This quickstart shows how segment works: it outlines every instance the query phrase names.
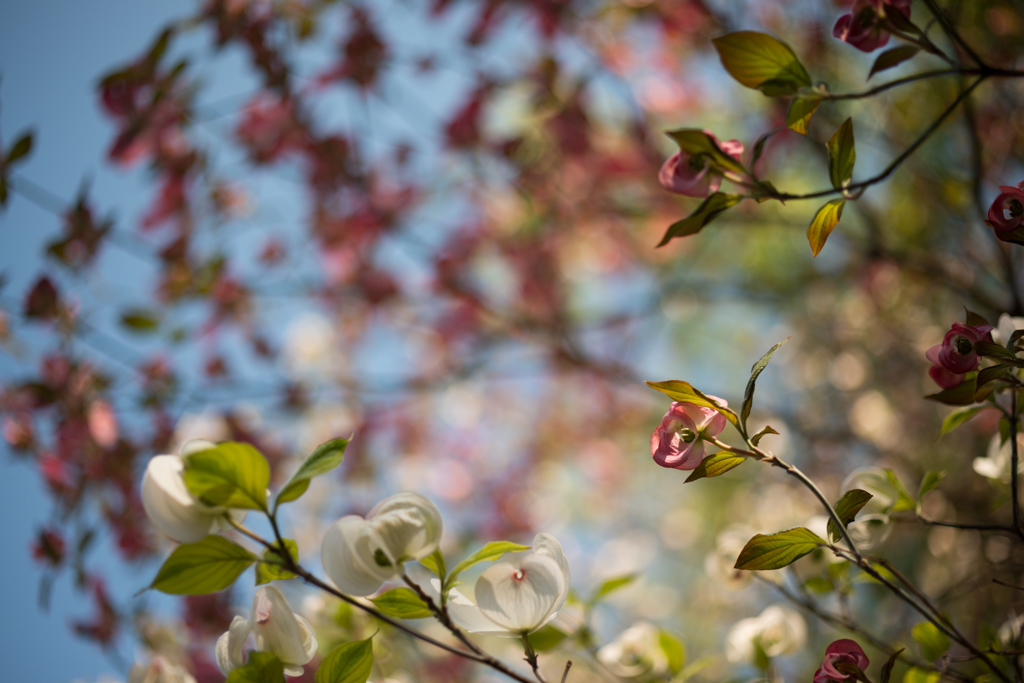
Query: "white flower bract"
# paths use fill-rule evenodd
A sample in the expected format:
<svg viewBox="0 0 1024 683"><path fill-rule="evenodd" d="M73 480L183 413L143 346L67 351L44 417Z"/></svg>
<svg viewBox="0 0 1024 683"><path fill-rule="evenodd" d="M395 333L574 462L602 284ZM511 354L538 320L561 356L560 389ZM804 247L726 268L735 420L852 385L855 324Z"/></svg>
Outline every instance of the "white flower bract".
<svg viewBox="0 0 1024 683"><path fill-rule="evenodd" d="M283 662L285 675L300 677L303 673L303 665L312 660L317 651L317 642L314 630L307 620L294 613L282 593L274 586L264 586L257 590L254 597L251 619L236 615L230 626L229 630L218 639L216 647L217 665L225 676L244 663L243 645L251 632L255 638L256 650L273 653Z"/></svg>
<svg viewBox="0 0 1024 683"><path fill-rule="evenodd" d="M758 647L770 658L793 653L802 648L806 640L806 625L802 616L793 609L780 605L774 605L765 609L759 616L740 620L729 631L726 638L725 649L726 658L733 663L747 662L754 663Z"/></svg>
<svg viewBox="0 0 1024 683"><path fill-rule="evenodd" d="M366 596L375 592L387 581L401 578L405 561L421 559L431 554L437 549L442 533L442 521L439 511L433 503L419 494L406 492L389 497L377 505L365 519L356 515L343 516L328 529L322 542L322 563L326 574L342 592L357 596Z"/></svg>

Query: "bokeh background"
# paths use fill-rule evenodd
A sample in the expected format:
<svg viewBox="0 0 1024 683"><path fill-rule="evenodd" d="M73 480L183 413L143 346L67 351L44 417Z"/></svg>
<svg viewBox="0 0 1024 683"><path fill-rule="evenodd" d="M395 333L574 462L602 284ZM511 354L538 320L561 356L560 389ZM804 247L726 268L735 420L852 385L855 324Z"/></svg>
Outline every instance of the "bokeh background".
<svg viewBox="0 0 1024 683"><path fill-rule="evenodd" d="M778 473L747 464L720 479L683 485L686 473L658 468L650 459L649 437L668 404L642 382L680 378L733 403L740 401L751 364L774 343L790 337L760 381L753 420L782 432L763 443L810 473L833 500L857 467L890 467L912 494L928 470L948 473L923 510L934 518L974 520L1007 514L1006 466L978 467L997 425L990 411L939 440L944 407L922 398L933 391L924 355L967 306L994 321L1004 312L1021 315L1017 258L982 222L988 201L1021 178L1021 88L1013 79L989 82L888 180L851 204L822 254L813 259L804 233L817 205L744 202L697 236L655 248L665 228L699 203L661 190L656 171L675 148L662 130L694 126L746 145L784 121L786 103L738 85L722 70L709 38L734 29L764 30L789 42L814 76L837 92L862 90L873 59L830 36L842 5L807 1L390 1L385 2L9 3L0 9L0 147L33 128L34 150L11 174L12 194L0 217L4 453L0 483L4 579L1 667L12 681L124 680L129 663L155 649L177 654L208 681L212 637L252 596L247 585L207 602L136 596L171 548L142 515L136 487L147 459L194 437L252 441L270 457L280 482L320 441L355 434L340 472L315 483L287 520L305 561L319 572L319 540L326 525L400 490L420 490L442 508L448 557L463 556L485 540L528 541L536 531L552 532L567 549L575 591L584 598L607 578L639 574L590 614L596 647L639 619L653 621L685 642L693 677L751 679L758 668L723 655L730 626L786 599L765 582L739 587L719 559L737 534L787 529L820 514L810 496ZM822 189L827 164L823 143L846 117L854 117L858 179L882 170L956 95L961 79L947 76L891 90L878 98L822 105L806 137L785 130L771 139L758 172L792 193ZM1019 583L1021 553L1001 536L922 527L905 511L877 545L959 618L998 629L1020 601L990 578ZM872 586L847 582L820 560L774 578L868 624L889 642L904 640L916 620ZM1021 4L989 1L950 4L956 23L997 65L1020 68ZM387 633L389 656L373 679L456 680L487 675L423 653ZM838 632L805 615L808 637L774 664L788 678L808 678ZM288 585L291 603L323 618L325 644L373 629ZM586 671L587 649L570 637L549 658L556 670L570 656ZM926 54L870 81L942 66ZM174 23L164 52L152 51L161 30ZM516 660L496 639L487 646ZM583 611L569 607L564 629Z"/></svg>

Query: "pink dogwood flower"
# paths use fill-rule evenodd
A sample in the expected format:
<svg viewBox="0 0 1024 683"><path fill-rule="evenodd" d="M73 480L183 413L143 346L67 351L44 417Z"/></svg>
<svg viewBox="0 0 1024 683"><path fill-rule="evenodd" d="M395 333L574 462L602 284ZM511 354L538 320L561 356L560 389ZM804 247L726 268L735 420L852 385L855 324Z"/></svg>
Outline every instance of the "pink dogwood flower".
<svg viewBox="0 0 1024 683"><path fill-rule="evenodd" d="M681 150L665 161L659 172L659 182L666 190L687 196L698 197L706 197L709 193L718 192L723 177L722 173L712 167L711 159L705 154L690 155ZM739 161L744 149L743 144L737 140L720 141L709 131L705 131L722 151Z"/></svg>
<svg viewBox="0 0 1024 683"><path fill-rule="evenodd" d="M968 326L955 321L950 330L946 333L938 355L940 366L953 373L965 373L969 371L978 369L979 365L975 344L981 341L992 341L991 335L992 325Z"/></svg>
<svg viewBox="0 0 1024 683"><path fill-rule="evenodd" d="M684 470L694 470L701 462L705 454L705 446L700 434L715 437L725 428L726 418L716 410L686 402L674 402L652 435L651 442L651 453L656 463L663 467ZM728 402L716 397L708 397L726 407Z"/></svg>
<svg viewBox="0 0 1024 683"><path fill-rule="evenodd" d="M851 13L841 16L833 28L833 36L865 52L870 52L887 44L890 33L886 30L886 10L895 10L908 19L910 15L910 0L855 0L851 8Z"/></svg>
<svg viewBox="0 0 1024 683"><path fill-rule="evenodd" d="M862 648L855 641L848 639L840 639L832 643L827 647L824 660L813 679L814 683L828 683L832 681L844 681L851 678L850 674L843 673L836 668L837 663L857 667L863 671L870 663Z"/></svg>
<svg viewBox="0 0 1024 683"><path fill-rule="evenodd" d="M1024 180L1016 186L1000 186L1001 193L995 198L988 211L988 222L996 231L1001 233L1010 232L1019 227L1024 217Z"/></svg>
<svg viewBox="0 0 1024 683"><path fill-rule="evenodd" d="M927 359L933 363L932 367L929 370L929 375L942 389L951 389L960 385L964 379L964 374L951 372L942 366L939 361L939 355L942 345L935 345L927 350L926 355Z"/></svg>

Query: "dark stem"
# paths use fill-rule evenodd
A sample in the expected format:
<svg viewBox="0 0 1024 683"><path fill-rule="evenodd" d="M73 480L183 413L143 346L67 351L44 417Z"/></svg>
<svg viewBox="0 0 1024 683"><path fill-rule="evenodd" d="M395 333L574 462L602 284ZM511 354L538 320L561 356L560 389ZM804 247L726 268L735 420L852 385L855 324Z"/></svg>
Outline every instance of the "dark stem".
<svg viewBox="0 0 1024 683"><path fill-rule="evenodd" d="M952 41L958 46L976 63L983 68L987 68L987 65L978 54L959 34L939 7L934 0L923 0L926 5L939 23L943 30Z"/></svg>
<svg viewBox="0 0 1024 683"><path fill-rule="evenodd" d="M539 671L538 659L535 651L533 650L532 645L529 641L528 634L524 633L521 636L525 654L526 655L525 660L530 664L535 676L540 683L547 683Z"/></svg>
<svg viewBox="0 0 1024 683"><path fill-rule="evenodd" d="M840 93L825 95L822 99L828 101L832 101L862 99L876 95L898 86L922 80L948 75L963 74L964 70L956 68L948 68L922 72L887 82L861 92L851 93Z"/></svg>
<svg viewBox="0 0 1024 683"><path fill-rule="evenodd" d="M992 579L992 582L1000 585L1018 590L1024 591L1024 586L1013 584L997 579Z"/></svg>
<svg viewBox="0 0 1024 683"><path fill-rule="evenodd" d="M1013 526L1019 536L1024 540L1024 528L1021 524L1018 487L1018 461L1019 457L1017 437L1019 417L1017 403L1017 390L1011 390L1010 395L1011 400L1010 417L1010 432L1009 436L1011 447L1011 493L1013 521Z"/></svg>
<svg viewBox="0 0 1024 683"><path fill-rule="evenodd" d="M561 679L561 683L565 683L570 669L572 666L572 661L568 660Z"/></svg>

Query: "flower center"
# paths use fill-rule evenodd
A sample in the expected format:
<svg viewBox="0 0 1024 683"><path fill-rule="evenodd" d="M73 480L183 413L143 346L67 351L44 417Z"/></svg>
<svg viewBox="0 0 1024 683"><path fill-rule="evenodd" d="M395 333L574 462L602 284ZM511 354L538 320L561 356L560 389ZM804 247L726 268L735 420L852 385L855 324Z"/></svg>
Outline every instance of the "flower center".
<svg viewBox="0 0 1024 683"><path fill-rule="evenodd" d="M962 336L958 336L954 341L953 345L958 354L965 355L970 354L973 348L971 342L966 338Z"/></svg>
<svg viewBox="0 0 1024 683"><path fill-rule="evenodd" d="M1003 208L1003 213L1004 219L1009 220L1019 217L1024 213L1024 206L1018 199L1012 198L1004 203Z"/></svg>
<svg viewBox="0 0 1024 683"><path fill-rule="evenodd" d="M526 572L520 569L513 573L512 578L516 581L520 581L525 580Z"/></svg>

